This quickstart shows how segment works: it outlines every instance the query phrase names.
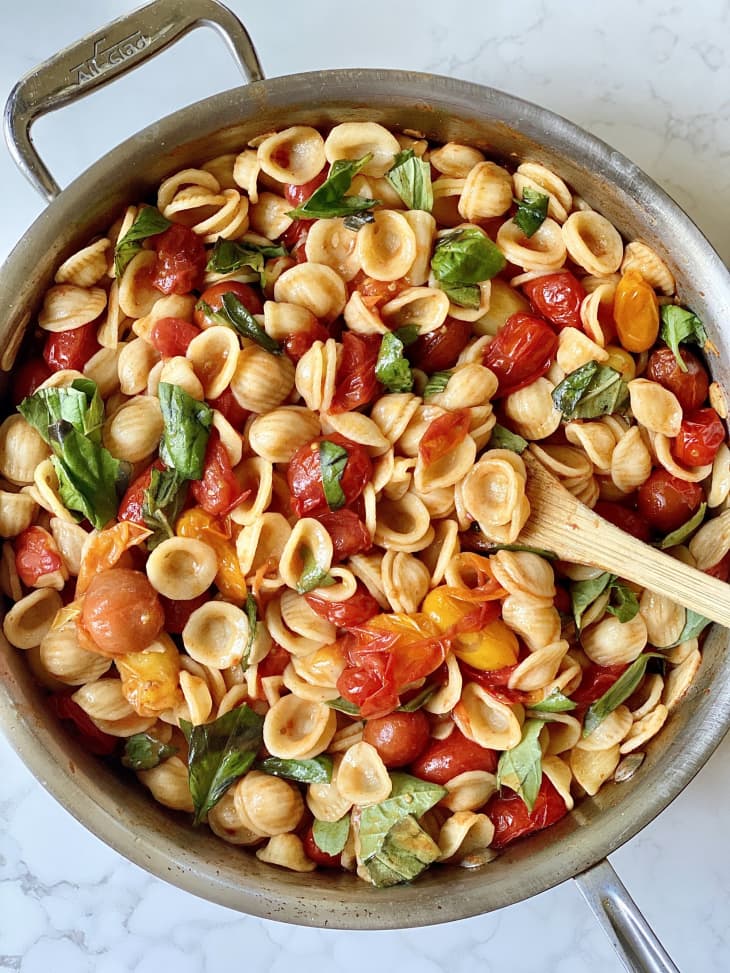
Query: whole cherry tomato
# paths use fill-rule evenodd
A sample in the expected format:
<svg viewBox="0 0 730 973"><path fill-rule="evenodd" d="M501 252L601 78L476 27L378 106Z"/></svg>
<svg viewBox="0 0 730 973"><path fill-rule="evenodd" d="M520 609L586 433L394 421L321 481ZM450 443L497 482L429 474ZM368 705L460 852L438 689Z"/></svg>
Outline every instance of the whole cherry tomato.
<svg viewBox="0 0 730 973"><path fill-rule="evenodd" d="M220 311L223 306L223 296L228 293L233 294L251 314L259 314L263 312L263 303L257 291L250 285L235 281L221 281L206 289L200 296L199 303L205 303L214 311ZM203 310L196 308L194 312L194 321L199 328L203 329L216 324L215 320L210 318Z"/></svg>
<svg viewBox="0 0 730 973"><path fill-rule="evenodd" d="M86 646L105 656L114 657L144 650L157 637L164 624L164 613L158 594L146 576L141 572L123 568L113 568L101 572L93 577L86 591L78 626Z"/></svg>
<svg viewBox="0 0 730 973"><path fill-rule="evenodd" d="M284 188L284 195L288 202L290 202L293 208L297 208L307 201L315 191L318 188L326 181L328 168L326 165L320 172L310 180L300 185L286 184ZM286 163L282 166L286 168Z"/></svg>
<svg viewBox="0 0 730 973"><path fill-rule="evenodd" d="M498 397L504 397L530 384L547 373L557 350L558 337L545 321L532 315L517 312L510 316L500 330L487 347L482 360L484 365L494 372L499 382Z"/></svg>
<svg viewBox="0 0 730 973"><path fill-rule="evenodd" d="M456 776L469 771L485 771L492 773L496 772L498 760L495 750L485 748L463 735L456 725L449 735L443 739L433 739L425 750L412 764L410 770L413 775L423 780L442 785Z"/></svg>
<svg viewBox="0 0 730 973"><path fill-rule="evenodd" d="M654 470L646 481L639 487L637 499L638 512L651 529L662 535L669 534L690 519L702 502L703 492L700 484L683 481L661 468Z"/></svg>
<svg viewBox="0 0 730 973"><path fill-rule="evenodd" d="M582 323L580 315L580 306L587 293L580 282L569 270L541 276L524 284L523 289L535 310L559 329L570 327L582 330Z"/></svg>
<svg viewBox="0 0 730 973"><path fill-rule="evenodd" d="M165 621L164 625L165 631L171 634L181 634L192 613L208 601L210 597L208 592L205 592L195 598L186 600L178 600L170 599L164 596L159 596L163 608Z"/></svg>
<svg viewBox="0 0 730 973"><path fill-rule="evenodd" d="M158 458L131 483L124 495L118 509L117 516L119 521L130 521L145 527L145 522L143 514L144 495L150 485L152 469L165 470L165 464Z"/></svg>
<svg viewBox="0 0 730 973"><path fill-rule="evenodd" d="M419 455L426 466L433 464L446 455L464 440L469 430L470 420L470 412L466 408L452 412L448 412L432 421L427 428L419 444Z"/></svg>
<svg viewBox="0 0 730 973"><path fill-rule="evenodd" d="M408 357L412 365L428 373L444 370L452 367L467 344L472 332L471 323L448 317L443 325L433 331L418 337L414 343L408 347Z"/></svg>
<svg viewBox="0 0 730 973"><path fill-rule="evenodd" d="M331 855L321 850L317 845L313 836L312 827L310 826L303 835L302 840L304 851L308 858L320 867L341 869L341 855Z"/></svg>
<svg viewBox="0 0 730 973"><path fill-rule="evenodd" d="M329 601L324 598L311 593L305 595L305 599L316 614L325 619L339 628L346 628L362 624L381 612L381 608L375 599L367 590L362 583L358 582L356 592L349 598L342 601Z"/></svg>
<svg viewBox="0 0 730 973"><path fill-rule="evenodd" d="M672 455L680 462L693 467L712 463L716 454L726 437L726 432L720 417L714 409L708 407L694 410L684 414L679 433L671 446Z"/></svg>
<svg viewBox="0 0 730 973"><path fill-rule="evenodd" d="M225 516L250 494L249 490L242 491L233 471L227 451L216 428L212 426L206 448L202 479L190 482L191 495L202 509L215 516Z"/></svg>
<svg viewBox="0 0 730 973"><path fill-rule="evenodd" d="M651 535L649 525L643 515L618 502L599 500L593 508L594 512L622 530L645 542L649 542Z"/></svg>
<svg viewBox="0 0 730 973"><path fill-rule="evenodd" d="M43 357L52 372L67 369L82 371L87 362L100 348L97 338L97 330L98 326L96 322L90 322L77 328L62 332L48 334L43 351Z"/></svg>
<svg viewBox="0 0 730 973"><path fill-rule="evenodd" d="M514 792L501 796L495 795L483 810L491 820L496 829L490 846L495 849L501 849L512 841L548 827L566 815L567 808L563 799L548 778L544 775L534 806L530 813L521 797Z"/></svg>
<svg viewBox="0 0 730 973"><path fill-rule="evenodd" d="M181 224L176 223L153 239L157 257L151 280L152 285L164 294L187 294L198 287L202 279L207 260L207 253L202 239L191 229Z"/></svg>
<svg viewBox="0 0 730 973"><path fill-rule="evenodd" d="M386 716L368 720L363 731L363 741L370 744L376 749L387 768L395 768L402 767L417 759L428 745L430 734L430 725L428 719L421 709L414 712L394 712Z"/></svg>
<svg viewBox="0 0 730 973"><path fill-rule="evenodd" d="M148 340L159 353L165 358L185 355L190 342L200 333L200 329L194 325L182 319L173 317L165 317L157 320L152 326Z"/></svg>
<svg viewBox="0 0 730 973"><path fill-rule="evenodd" d="M208 399L208 404L213 408L219 411L236 430L241 431L246 421L251 414L250 412L239 405L229 385L217 399Z"/></svg>
<svg viewBox="0 0 730 973"><path fill-rule="evenodd" d="M299 448L293 456L288 468L288 481L292 499L292 507L298 517L316 516L327 513L329 509L324 491L319 446L324 440L344 447L349 455L338 483L345 497L345 504L350 504L360 496L372 474L372 465L369 455L364 447L348 440L335 432L327 436L322 436Z"/></svg>
<svg viewBox="0 0 730 973"><path fill-rule="evenodd" d="M366 526L355 511L345 508L335 511L327 511L316 517L326 529L332 539L334 551L333 562L340 562L357 553L368 551L372 546L372 540Z"/></svg>
<svg viewBox="0 0 730 973"><path fill-rule="evenodd" d="M381 335L362 335L349 332L344 332L342 354L335 378L335 387L330 412L339 413L353 410L372 401L381 387L375 376L375 368L381 344Z"/></svg>
<svg viewBox="0 0 730 973"><path fill-rule="evenodd" d="M654 351L649 359L645 373L647 378L658 383L672 392L678 400L685 414L699 408L705 401L708 395L709 381L708 373L698 357L688 349L681 349L680 353L687 371L681 369L672 350L668 348L659 348Z"/></svg>
<svg viewBox="0 0 730 973"><path fill-rule="evenodd" d="M308 351L316 341L326 342L330 336L329 331L312 316L313 320L310 326L304 330L287 335L283 342L284 352L296 363Z"/></svg>
<svg viewBox="0 0 730 973"><path fill-rule="evenodd" d="M572 692L570 697L579 707L588 706L596 701L608 691L627 668L627 664L619 664L607 666L601 666L591 663L583 670L580 682L577 689Z"/></svg>
<svg viewBox="0 0 730 973"><path fill-rule="evenodd" d="M614 319L620 344L628 351L638 353L648 350L656 341L659 329L659 314L657 297L652 287L637 271L628 269L622 276L616 289L613 308Z"/></svg>
<svg viewBox="0 0 730 973"><path fill-rule="evenodd" d="M69 695L54 694L49 697L48 702L51 709L58 719L69 725L71 735L78 739L86 751L99 756L108 756L116 750L118 743L118 738L105 733L96 726L88 715Z"/></svg>
<svg viewBox="0 0 730 973"><path fill-rule="evenodd" d="M21 581L28 587L63 587L65 566L54 538L48 531L39 526L30 526L20 533L14 541L15 561L17 571ZM60 584L55 583L60 580Z"/></svg>
<svg viewBox="0 0 730 973"><path fill-rule="evenodd" d="M11 393L13 402L16 406L26 397L32 395L43 382L52 374L51 370L43 359L34 357L24 362L14 369L12 376L12 384Z"/></svg>

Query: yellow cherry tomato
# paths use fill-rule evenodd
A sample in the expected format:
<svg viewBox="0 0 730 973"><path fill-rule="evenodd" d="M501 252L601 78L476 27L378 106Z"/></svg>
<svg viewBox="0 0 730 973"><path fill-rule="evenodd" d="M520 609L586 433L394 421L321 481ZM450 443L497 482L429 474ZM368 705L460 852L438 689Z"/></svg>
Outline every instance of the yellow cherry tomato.
<svg viewBox="0 0 730 973"><path fill-rule="evenodd" d="M636 374L636 364L632 355L624 349L616 345L607 345L605 349L609 357L604 363L617 371L621 373L623 379L627 382L633 380Z"/></svg>
<svg viewBox="0 0 730 973"><path fill-rule="evenodd" d="M215 579L215 583L223 597L237 604L241 604L245 601L248 591L245 578L241 570L234 542L226 536L220 523L216 518L199 507L194 507L183 513L176 522L175 528L177 535L202 541L209 545L216 553L218 562L218 569Z"/></svg>
<svg viewBox="0 0 730 973"><path fill-rule="evenodd" d="M613 313L619 340L625 350L636 353L648 350L656 341L659 329L659 316L658 301L654 290L636 270L627 270L622 276L615 293Z"/></svg>

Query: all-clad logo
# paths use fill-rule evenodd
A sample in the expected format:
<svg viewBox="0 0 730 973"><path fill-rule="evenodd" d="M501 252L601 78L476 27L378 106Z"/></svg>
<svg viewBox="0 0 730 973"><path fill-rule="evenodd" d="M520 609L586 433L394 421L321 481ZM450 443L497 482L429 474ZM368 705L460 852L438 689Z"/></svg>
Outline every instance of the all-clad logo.
<svg viewBox="0 0 730 973"><path fill-rule="evenodd" d="M74 83L80 85L98 77L115 66L132 57L150 44L150 38L143 35L141 31L137 30L125 38L106 47L107 37L102 37L94 41L94 51L93 56L72 68L70 72Z"/></svg>

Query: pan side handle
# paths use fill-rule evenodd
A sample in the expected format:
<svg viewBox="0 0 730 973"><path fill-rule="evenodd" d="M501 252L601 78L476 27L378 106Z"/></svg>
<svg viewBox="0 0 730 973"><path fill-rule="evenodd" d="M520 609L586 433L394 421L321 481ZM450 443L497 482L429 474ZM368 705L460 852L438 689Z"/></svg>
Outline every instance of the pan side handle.
<svg viewBox="0 0 730 973"><path fill-rule="evenodd" d="M118 19L76 42L35 68L16 84L6 103L4 118L5 137L15 162L37 191L49 201L60 193L60 188L39 156L32 141L30 130L35 120L74 101L111 82L167 48L195 28L207 26L213 28L221 35L247 81L262 80L263 74L257 55L248 33L236 16L226 7L214 0L156 0L154 2Z"/></svg>
<svg viewBox="0 0 730 973"><path fill-rule="evenodd" d="M574 878L580 890L603 929L626 969L631 973L681 973L678 969L654 933L608 860L604 859Z"/></svg>

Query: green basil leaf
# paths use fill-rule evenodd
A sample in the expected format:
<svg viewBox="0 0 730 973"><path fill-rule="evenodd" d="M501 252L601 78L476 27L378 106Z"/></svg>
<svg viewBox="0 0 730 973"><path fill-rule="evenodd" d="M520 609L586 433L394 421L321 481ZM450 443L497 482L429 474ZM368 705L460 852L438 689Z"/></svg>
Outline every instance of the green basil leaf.
<svg viewBox="0 0 730 973"><path fill-rule="evenodd" d="M142 248L142 241L150 237L163 232L172 225L154 206L144 206L139 211L132 225L125 235L117 242L114 253L115 271L117 279L121 279L126 268L133 258Z"/></svg>
<svg viewBox="0 0 730 973"><path fill-rule="evenodd" d="M666 536L658 545L660 549L664 550L679 545L689 538L697 529L703 521L707 506L704 501L695 513L689 520Z"/></svg>
<svg viewBox="0 0 730 973"><path fill-rule="evenodd" d="M538 703L530 704L529 711L533 712L550 714L570 711L576 708L577 704L563 694L560 690L554 689L547 697Z"/></svg>
<svg viewBox="0 0 730 973"><path fill-rule="evenodd" d="M408 815L394 825L386 835L381 847L364 865L375 887L388 887L413 880L441 855L439 847L418 823L413 815Z"/></svg>
<svg viewBox="0 0 730 973"><path fill-rule="evenodd" d="M282 349L278 342L269 336L235 294L227 291L221 298L223 306L222 313L235 330L242 336L255 342L269 353L276 355L282 355Z"/></svg>
<svg viewBox="0 0 730 973"><path fill-rule="evenodd" d="M256 763L255 768L271 775L288 779L303 783L330 783L332 776L333 762L329 756L323 755L310 759L289 759L273 757L269 757Z"/></svg>
<svg viewBox="0 0 730 973"><path fill-rule="evenodd" d="M394 330L393 333L404 346L407 347L413 344L417 340L420 335L420 327L416 324L407 324Z"/></svg>
<svg viewBox="0 0 730 973"><path fill-rule="evenodd" d="M205 403L193 398L179 386L164 382L159 382L158 392L164 427L159 453L164 464L177 471L180 480L200 480L203 473L205 454L213 418L213 410Z"/></svg>
<svg viewBox="0 0 730 973"><path fill-rule="evenodd" d="M438 785L424 781L401 772L393 771L391 775L392 787L390 796L382 802L362 808L360 822L360 854L363 861L367 862L381 850L387 835L395 825L410 815L420 817L448 793L446 789Z"/></svg>
<svg viewBox="0 0 730 973"><path fill-rule="evenodd" d="M476 309L480 307L481 301L481 292L478 284L466 284L466 285L447 287L442 288L452 304L465 308Z"/></svg>
<svg viewBox="0 0 730 973"><path fill-rule="evenodd" d="M679 346L683 342L695 344L702 348L707 343L707 333L701 321L694 313L687 309L676 305L662 305L661 310L661 326L660 335L674 354L679 368L683 371L687 372L687 366L682 358Z"/></svg>
<svg viewBox="0 0 730 973"><path fill-rule="evenodd" d="M520 454L527 448L528 444L527 440L497 423L493 428L488 443L488 449L507 449Z"/></svg>
<svg viewBox="0 0 730 973"><path fill-rule="evenodd" d="M396 707L396 712L414 712L421 708L434 694L438 690L439 685L425 685L421 691L407 702Z"/></svg>
<svg viewBox="0 0 730 973"><path fill-rule="evenodd" d="M563 420L595 418L604 415L624 411L628 403L628 389L620 373L609 366L590 361L569 374L551 393L555 407L563 413Z"/></svg>
<svg viewBox="0 0 730 973"><path fill-rule="evenodd" d="M690 639L698 637L701 633L708 625L712 624L711 620L687 608L686 613L686 621L681 633L675 642L668 646L663 646L662 649L672 648Z"/></svg>
<svg viewBox="0 0 730 973"><path fill-rule="evenodd" d="M571 602L576 628L580 630L582 623L582 617L587 608L603 593L610 584L614 576L607 572L603 572L595 578L583 581L573 582L570 587Z"/></svg>
<svg viewBox="0 0 730 973"><path fill-rule="evenodd" d="M150 483L143 495L142 514L145 525L153 532L147 540L147 548L152 550L165 540L174 536L174 525L182 511L187 497L187 484L174 469L159 470L152 468L150 476Z"/></svg>
<svg viewBox="0 0 730 973"><path fill-rule="evenodd" d="M514 217L514 221L522 231L527 238L532 237L542 224L547 216L550 197L528 187L524 188L521 201L517 201L518 205L517 211Z"/></svg>
<svg viewBox="0 0 730 973"><path fill-rule="evenodd" d="M195 726L185 720L180 719L180 726L188 742L189 748L188 768L190 789L195 811L194 824L199 824L217 803L229 787L249 770L263 741L263 718L244 703L212 722Z"/></svg>
<svg viewBox="0 0 730 973"><path fill-rule="evenodd" d="M126 739L121 764L135 771L152 769L178 752L178 747L163 743L148 733L138 733Z"/></svg>
<svg viewBox="0 0 730 973"><path fill-rule="evenodd" d="M444 370L432 374L429 378L423 392L423 398L426 399L445 391L452 374L452 371Z"/></svg>
<svg viewBox="0 0 730 973"><path fill-rule="evenodd" d="M303 569L298 581L296 590L300 594L304 594L310 592L318 587L327 587L335 584L335 580L326 569L322 569L317 563L311 551L303 545L299 549L303 564Z"/></svg>
<svg viewBox="0 0 730 973"><path fill-rule="evenodd" d="M312 825L312 833L315 844L321 851L334 857L342 853L347 842L350 828L350 814L347 814L336 822L327 822L315 819Z"/></svg>
<svg viewBox="0 0 730 973"><path fill-rule="evenodd" d="M338 510L346 504L346 498L341 486L341 480L348 461L349 455L345 447L325 439L319 443L319 455L324 495L328 506L333 511Z"/></svg>
<svg viewBox="0 0 730 973"><path fill-rule="evenodd" d="M354 177L372 158L372 152L357 160L337 160L331 166L327 178L302 205L286 214L293 219L308 219L331 218L356 214L379 205L380 201L356 196L346 196Z"/></svg>
<svg viewBox="0 0 730 973"><path fill-rule="evenodd" d="M389 392L406 392L411 390L413 386L413 376L409 362L403 355L404 343L392 332L387 332L382 337L381 344L375 368L375 376Z"/></svg>
<svg viewBox="0 0 730 973"><path fill-rule="evenodd" d="M522 729L522 737L520 742L510 750L504 751L499 760L497 771L497 782L500 787L504 784L514 790L522 799L528 810L532 812L542 780L542 752L539 741L539 735L545 721L539 719L531 719L526 721Z"/></svg>
<svg viewBox="0 0 730 973"><path fill-rule="evenodd" d="M610 585L610 598L606 610L609 614L616 616L622 624L632 620L639 613L639 603L636 595L631 588L618 578L614 578Z"/></svg>
<svg viewBox="0 0 730 973"><path fill-rule="evenodd" d="M369 211L364 212L358 212L344 217L343 222L345 227L354 232L358 231L367 224L374 222L374 215Z"/></svg>
<svg viewBox="0 0 730 973"><path fill-rule="evenodd" d="M241 666L245 669L248 665L251 652L256 635L258 623L257 614L257 604L255 599L251 593L247 593L245 607L248 625L248 630L246 644L242 655Z"/></svg>
<svg viewBox="0 0 730 973"><path fill-rule="evenodd" d="M433 207L433 194L429 163L416 156L413 149L406 149L396 154L393 167L386 173L386 178L409 210L423 210L430 213Z"/></svg>
<svg viewBox="0 0 730 973"><path fill-rule="evenodd" d="M288 251L282 246L271 245L261 246L248 242L238 242L224 239L219 237L211 253L206 266L207 271L224 274L231 273L243 267L250 267L255 273L262 275L264 268L264 260L271 257L286 256Z"/></svg>
<svg viewBox="0 0 730 973"><path fill-rule="evenodd" d="M118 506L117 485L121 472L121 464L103 447L97 445L64 419L48 427L49 439L54 455L50 458L59 482L59 496L66 507L88 519L93 526L100 529L116 516Z"/></svg>
<svg viewBox="0 0 730 973"><path fill-rule="evenodd" d="M503 269L506 264L505 257L494 243L481 231L475 227L467 227L452 231L440 239L436 244L431 262L433 273L442 288L460 288L466 285L473 285L491 279Z"/></svg>
<svg viewBox="0 0 730 973"><path fill-rule="evenodd" d="M360 717L360 710L357 705L341 697L338 697L334 699L325 701L329 707L337 711L356 717Z"/></svg>
<svg viewBox="0 0 730 973"><path fill-rule="evenodd" d="M652 655L645 653L637 658L605 693L589 707L584 718L583 737L589 736L607 716L622 704L636 689L644 676L647 665Z"/></svg>
<svg viewBox="0 0 730 973"><path fill-rule="evenodd" d="M81 378L75 380L70 386L39 389L20 403L18 410L23 416L39 433L46 443L50 444L49 426L61 421L68 423L81 434L97 445L101 445L101 429L104 419L104 407L96 383L89 379Z"/></svg>

